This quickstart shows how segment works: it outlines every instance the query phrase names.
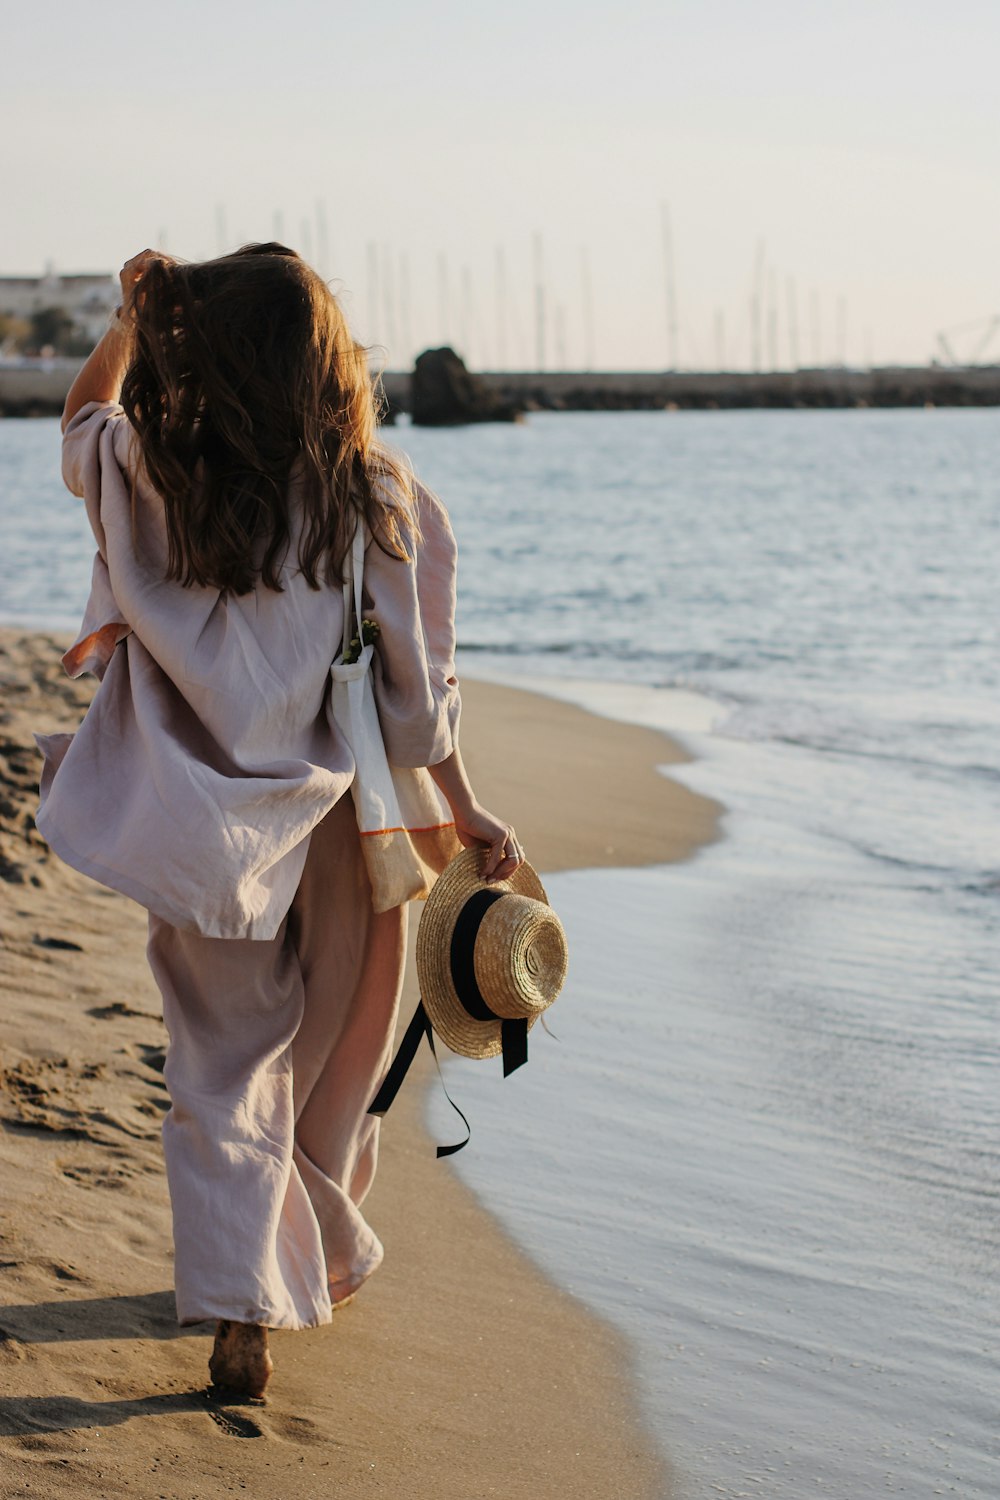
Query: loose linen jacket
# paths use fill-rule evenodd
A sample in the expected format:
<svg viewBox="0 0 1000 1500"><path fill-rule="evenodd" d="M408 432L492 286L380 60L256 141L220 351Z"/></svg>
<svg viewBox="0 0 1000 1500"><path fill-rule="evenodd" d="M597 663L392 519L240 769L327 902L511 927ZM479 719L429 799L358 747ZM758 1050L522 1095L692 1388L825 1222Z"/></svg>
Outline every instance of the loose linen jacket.
<svg viewBox="0 0 1000 1500"><path fill-rule="evenodd" d="M78 639L62 660L71 677L93 671L102 681L77 733L35 736L45 757L37 826L55 852L71 866L134 899L175 926L222 938L272 939L291 903L304 865L311 831L348 789L354 776L354 761L329 713L329 667L340 648L343 630L343 594L338 584L311 589L297 567L297 481L290 483L291 544L280 574L282 593L259 585L239 598L210 587L185 587L166 578L167 544L163 502L138 470L136 438L119 404L90 402L69 422L63 443L63 476L71 492L83 498L97 545L90 596ZM447 758L457 743L460 700L454 665L455 542L444 508L426 489L417 486L418 534L407 528L408 562L387 556L371 542L365 558L365 613L380 624L374 685L388 757L398 766L428 766ZM134 514L130 486L137 471Z"/></svg>

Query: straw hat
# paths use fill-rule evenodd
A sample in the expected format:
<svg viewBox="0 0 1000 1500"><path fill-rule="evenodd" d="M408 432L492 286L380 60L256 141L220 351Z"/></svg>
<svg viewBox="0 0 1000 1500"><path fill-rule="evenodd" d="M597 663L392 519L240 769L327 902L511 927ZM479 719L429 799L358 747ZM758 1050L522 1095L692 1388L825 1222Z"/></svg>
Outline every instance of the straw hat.
<svg viewBox="0 0 1000 1500"><path fill-rule="evenodd" d="M506 880L488 883L480 875L489 851L473 847L456 856L437 879L424 906L417 935L416 960L421 996L431 1026L453 1051L472 1058L487 1058L504 1052L505 1068L517 1065L508 1046L513 1031L521 1033L526 1056L526 1032L557 996L565 979L568 962L566 934L535 871L525 862ZM515 1028L503 1023L524 1023Z"/></svg>

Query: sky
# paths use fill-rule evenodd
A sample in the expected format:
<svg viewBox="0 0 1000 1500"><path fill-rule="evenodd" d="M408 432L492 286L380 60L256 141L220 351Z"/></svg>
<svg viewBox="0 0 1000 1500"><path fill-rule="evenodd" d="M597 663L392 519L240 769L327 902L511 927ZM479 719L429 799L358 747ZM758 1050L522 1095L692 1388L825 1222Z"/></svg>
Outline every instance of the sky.
<svg viewBox="0 0 1000 1500"><path fill-rule="evenodd" d="M937 333L946 331L959 358L972 351L1000 309L1000 4L995 0L658 0L507 0L503 6L383 0L379 6L293 0L266 9L207 0L118 13L52 0L7 11L2 30L7 67L0 112L0 274L109 270L149 244L192 260L276 235L313 260L343 298L357 336L382 348L389 367L404 367L419 348L451 341L475 367L634 368L924 361L938 352ZM677 308L672 333L667 281Z"/></svg>

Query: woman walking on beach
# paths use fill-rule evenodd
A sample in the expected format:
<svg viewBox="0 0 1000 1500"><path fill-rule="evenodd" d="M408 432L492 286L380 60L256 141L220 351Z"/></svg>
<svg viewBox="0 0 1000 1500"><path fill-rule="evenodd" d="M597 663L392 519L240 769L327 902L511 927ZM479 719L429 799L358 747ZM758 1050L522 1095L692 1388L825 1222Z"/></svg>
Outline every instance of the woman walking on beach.
<svg viewBox="0 0 1000 1500"><path fill-rule="evenodd" d="M459 693L454 671L455 544L443 508L377 440L375 398L365 359L326 284L290 249L266 243L205 263L183 264L146 250L123 267L121 311L71 388L63 415L65 481L84 500L99 549L83 631L64 659L71 675L93 670L102 681L78 734L40 738L46 756L38 828L65 861L149 908L149 961L161 992L169 1040L165 1076L172 1104L162 1132L174 1222L176 1303L181 1324L217 1320L211 1377L229 1395L261 1397L271 1372L266 1330L323 1324L380 1264L383 1248L359 1211L376 1169L379 1122L367 1110L390 1059L404 962L406 906L376 912L350 795L356 763L329 710L329 672L344 633L343 571L357 526L365 528L364 609L378 628L374 685L382 734L394 766L427 767L449 810L423 837L422 854L438 870L460 843L486 849L485 877L505 880L523 861L513 830L475 801L458 748Z"/></svg>

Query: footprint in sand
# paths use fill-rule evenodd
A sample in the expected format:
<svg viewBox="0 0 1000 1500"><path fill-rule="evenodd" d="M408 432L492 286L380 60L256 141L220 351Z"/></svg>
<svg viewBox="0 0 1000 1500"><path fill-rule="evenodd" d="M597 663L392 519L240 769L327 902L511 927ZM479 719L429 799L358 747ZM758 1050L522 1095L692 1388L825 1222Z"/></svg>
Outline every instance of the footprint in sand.
<svg viewBox="0 0 1000 1500"><path fill-rule="evenodd" d="M78 1271L72 1264L52 1261L50 1264L50 1268L55 1277L60 1280L81 1283L85 1281L86 1277Z"/></svg>
<svg viewBox="0 0 1000 1500"><path fill-rule="evenodd" d="M25 1360L26 1354L24 1344L4 1328L0 1327L0 1364L17 1362Z"/></svg>
<svg viewBox="0 0 1000 1500"><path fill-rule="evenodd" d="M206 1394L209 1403L208 1414L226 1435L244 1437L266 1437L290 1442L299 1446L329 1443L329 1437L310 1419L290 1414L270 1411L265 1421L254 1416L248 1408L264 1407L267 1403L263 1400L259 1402L252 1399L233 1405L214 1395L210 1387Z"/></svg>
<svg viewBox="0 0 1000 1500"><path fill-rule="evenodd" d="M88 1009L87 1014L99 1019L114 1019L124 1017L138 1017L156 1021L160 1021L161 1017L152 1012L134 1008L122 1001L114 1001L104 1005Z"/></svg>
<svg viewBox="0 0 1000 1500"><path fill-rule="evenodd" d="M207 1416L228 1436L242 1438L257 1438L267 1436L266 1429L252 1416L246 1411L224 1402L214 1396L208 1389L205 1393ZM256 1402L248 1400L247 1406L256 1406ZM263 1407L264 1401L258 1404Z"/></svg>
<svg viewBox="0 0 1000 1500"><path fill-rule="evenodd" d="M331 1443L330 1435L326 1433L314 1422L308 1418L286 1413L272 1413L269 1419L269 1435L303 1446Z"/></svg>
<svg viewBox="0 0 1000 1500"><path fill-rule="evenodd" d="M109 1080L105 1064L74 1062L64 1058L25 1058L0 1067L0 1117L8 1127L25 1130L37 1130L71 1139L86 1139L107 1148L124 1136L135 1141L152 1140L158 1136L163 1111L170 1106L162 1097L160 1080L154 1082L158 1091L150 1096L115 1101L115 1108L102 1107L101 1100L115 1095L113 1080Z"/></svg>
<svg viewBox="0 0 1000 1500"><path fill-rule="evenodd" d="M56 1168L62 1177L82 1188L98 1188L114 1190L125 1188L137 1175L135 1170L123 1163L111 1166L90 1166L74 1163L57 1163Z"/></svg>

